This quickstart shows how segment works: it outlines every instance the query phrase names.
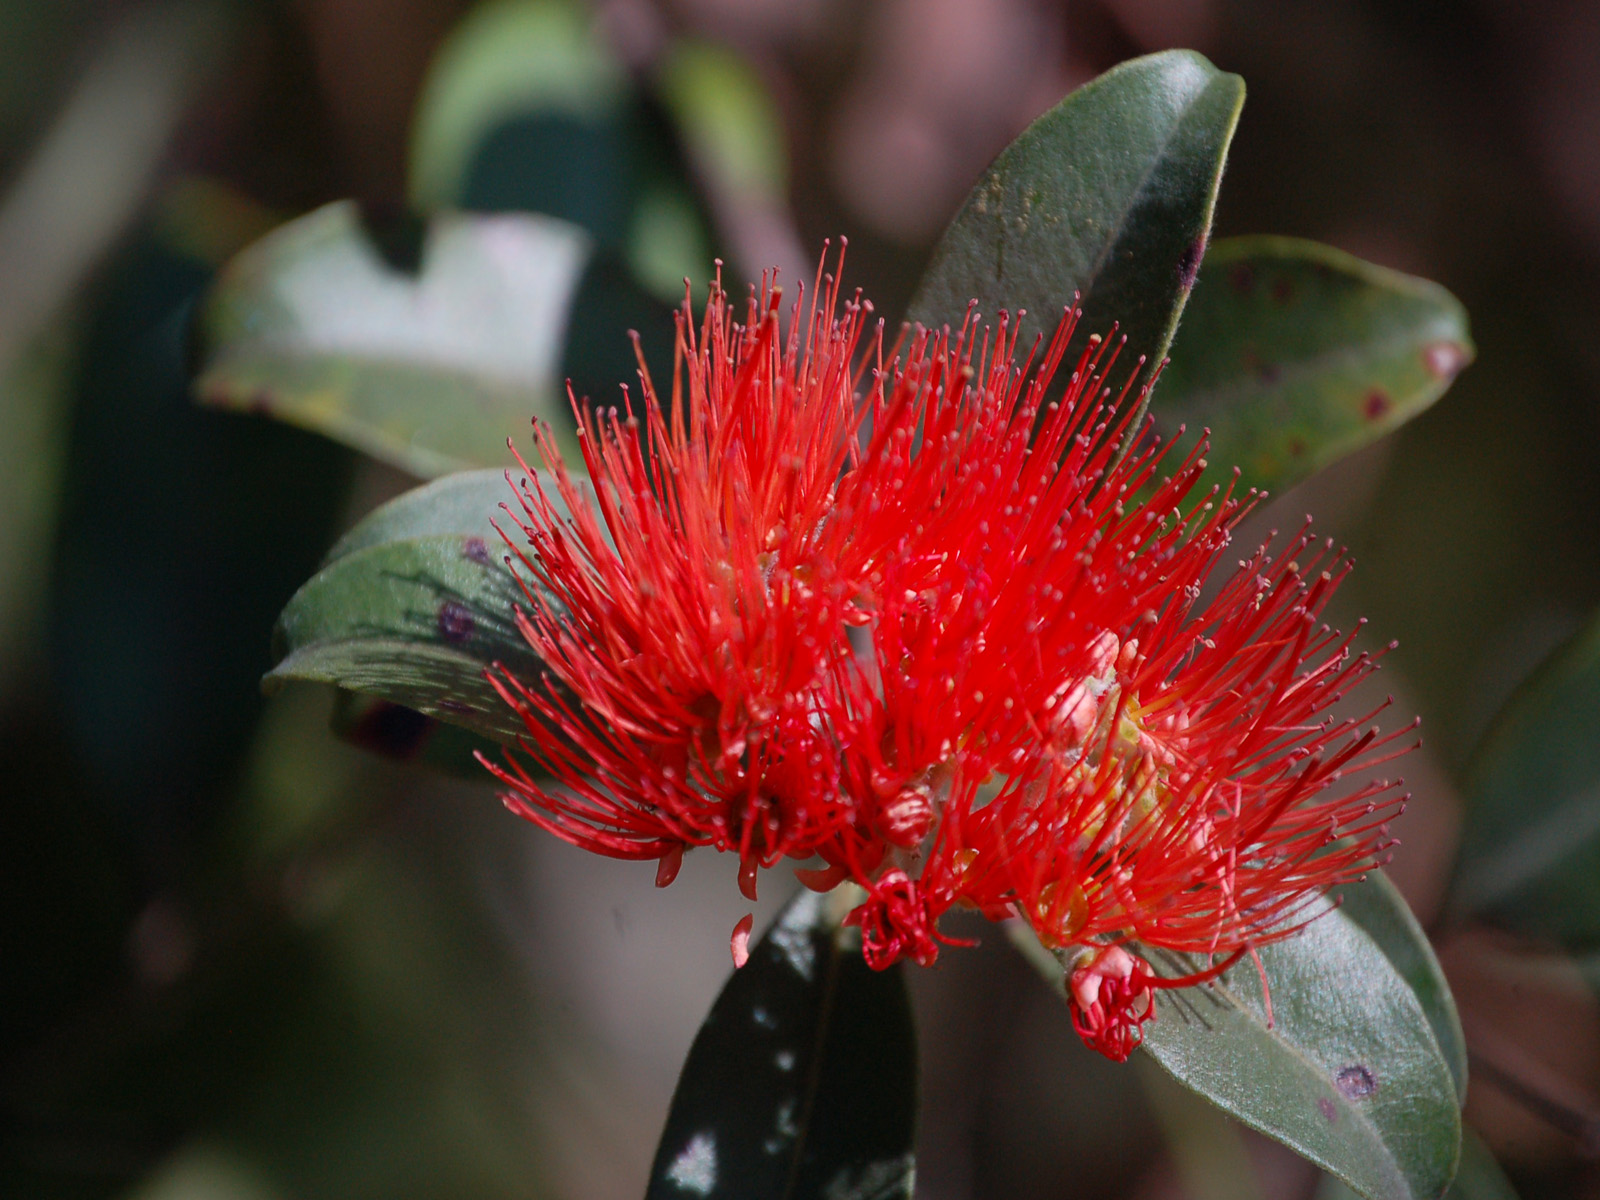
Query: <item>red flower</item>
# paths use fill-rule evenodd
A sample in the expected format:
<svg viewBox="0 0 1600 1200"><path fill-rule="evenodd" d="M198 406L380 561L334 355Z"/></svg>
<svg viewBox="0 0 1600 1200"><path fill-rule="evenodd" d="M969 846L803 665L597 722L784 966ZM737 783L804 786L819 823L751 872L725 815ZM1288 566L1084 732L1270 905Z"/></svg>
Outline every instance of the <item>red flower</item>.
<svg viewBox="0 0 1600 1200"><path fill-rule="evenodd" d="M867 619L860 584L873 550L840 505L840 485L859 456L855 350L870 306L852 300L836 320L837 290L831 283L822 305L780 337L776 288L750 299L744 326L734 324L729 299L715 285L697 336L686 302L680 321L672 396L662 399L641 363L642 412L609 410L580 412L583 454L593 488L582 487L566 469L548 428L537 430L537 448L549 475L524 478L514 519L531 550L508 538L524 571L529 610L517 613L518 628L548 665L547 677L532 686L501 669L490 680L528 724L526 749L566 790L542 787L515 763L489 766L511 790L505 799L515 811L572 843L613 857L661 860L660 883L670 882L685 847L707 845L739 853L741 887L754 899L756 869L789 855L804 860L853 819L842 791L834 719L854 666L844 628Z"/></svg>
<svg viewBox="0 0 1600 1200"><path fill-rule="evenodd" d="M1077 314L1070 311L1048 344L1019 361L1010 320L986 334L971 311L957 331L914 332L902 357L884 355L880 334L857 354L869 305L840 299L830 280L820 306L795 310L787 340L779 337L776 290L764 287L739 327L715 285L697 337L685 302L671 401L662 401L642 371L642 417L584 414L584 453L595 495L587 502L544 431L538 447L569 521L535 475L520 490L529 607L518 624L550 669L536 687L501 672L495 684L528 724L527 749L565 788L543 788L518 766L495 767L514 810L576 844L618 857L659 858L668 883L686 845L737 850L748 895L758 865L821 856L800 878L819 890L853 878L869 895L852 916L872 966L938 955L941 916L956 905L1027 919L1048 947L1083 947L1068 984L1079 1033L1114 1058L1136 1046L1156 988L1196 982L1313 918L1328 887L1358 877L1380 857L1403 796L1371 770L1392 755L1392 738L1328 711L1376 663L1319 618L1348 564L1304 530L1284 554L1256 553L1207 601L1202 591L1254 497L1189 496L1205 465L1200 446L1163 478L1167 447L1129 427L1131 380L1116 393L1105 385L1118 349L1097 337L1064 369ZM1123 945L1131 942L1205 960L1188 976L1164 981Z"/></svg>

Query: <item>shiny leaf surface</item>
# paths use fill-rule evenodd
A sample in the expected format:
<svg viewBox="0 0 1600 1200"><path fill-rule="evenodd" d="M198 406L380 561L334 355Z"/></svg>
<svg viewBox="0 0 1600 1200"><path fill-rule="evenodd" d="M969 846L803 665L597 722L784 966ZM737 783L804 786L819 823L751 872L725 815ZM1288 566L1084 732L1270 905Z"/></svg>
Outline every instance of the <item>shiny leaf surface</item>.
<svg viewBox="0 0 1600 1200"><path fill-rule="evenodd" d="M510 742L523 732L523 725L483 677L490 665L501 661L526 681L538 680L543 665L514 627L514 606L527 602L503 558L508 551L490 521L512 493L503 471L485 470L448 477L412 491L372 513L336 543L322 569L295 594L279 619L277 638L282 660L266 678L269 688L292 680L330 683L457 726L497 742ZM407 723L404 713L345 702L340 720L346 733L400 758L424 753L430 731ZM369 722L367 737L361 735L361 721Z"/></svg>
<svg viewBox="0 0 1600 1200"><path fill-rule="evenodd" d="M1368 263L1327 246L1300 239L1254 236L1219 240L1208 251L1151 406L1161 432L1170 434L1185 423L1191 434L1211 428L1211 482L1224 481L1238 465L1245 486L1284 489L1390 431L1432 405L1474 356L1465 310L1455 298L1436 284Z"/></svg>
<svg viewBox="0 0 1600 1200"><path fill-rule="evenodd" d="M1156 1021L1146 1027L1145 1048L1174 1077L1254 1128L1282 1142L1345 1181L1370 1200L1407 1200L1441 1195L1455 1172L1461 1129L1456 1089L1418 998L1379 948L1353 921L1336 911L1313 922L1300 936L1259 950L1270 988L1273 1020L1269 1025L1256 969L1247 959L1213 986L1162 992Z"/></svg>
<svg viewBox="0 0 1600 1200"><path fill-rule="evenodd" d="M1517 1200L1516 1193L1498 1163L1479 1137L1468 1128L1463 1134L1461 1161L1456 1176L1445 1195L1445 1200ZM1315 1200L1353 1200L1357 1194L1340 1181L1328 1175L1317 1191Z"/></svg>
<svg viewBox="0 0 1600 1200"><path fill-rule="evenodd" d="M1351 919L1337 909L1315 920L1301 935L1258 951L1270 988L1273 1019L1269 1025L1257 971L1248 957L1212 985L1158 992L1157 1018L1145 1027L1144 1049L1179 1082L1253 1128L1276 1139L1345 1181L1370 1200L1417 1200L1440 1196L1455 1171L1461 1128L1457 1095L1450 1071L1416 995L1376 943ZM1060 995L1064 969L1020 921L1007 926L1014 942ZM1189 973L1203 965L1152 954L1149 959L1165 974Z"/></svg>
<svg viewBox="0 0 1600 1200"><path fill-rule="evenodd" d="M1467 1055L1464 1035L1449 984L1426 935L1397 889L1381 871L1373 870L1365 882L1348 885L1338 891L1342 913L1372 939L1416 995L1452 1075L1459 1101L1465 1103L1467 1079Z"/></svg>
<svg viewBox="0 0 1600 1200"><path fill-rule="evenodd" d="M938 245L908 315L929 327L958 323L973 297L991 320L1000 309L1027 309L1022 345L1038 330L1049 330L1078 291L1085 312L1076 343L1119 322L1130 352L1158 361L1165 354L1204 252L1225 158L1244 98L1244 82L1190 51L1169 51L1126 62L1079 89L1033 123L1000 155L978 182Z"/></svg>
<svg viewBox="0 0 1600 1200"><path fill-rule="evenodd" d="M916 1044L901 967L874 973L862 960L858 942L836 924L844 906L839 897L800 892L723 990L697 1036L683 1070L651 1174L647 1200L800 1200L815 1197L891 1200L912 1195L917 1069Z"/></svg>

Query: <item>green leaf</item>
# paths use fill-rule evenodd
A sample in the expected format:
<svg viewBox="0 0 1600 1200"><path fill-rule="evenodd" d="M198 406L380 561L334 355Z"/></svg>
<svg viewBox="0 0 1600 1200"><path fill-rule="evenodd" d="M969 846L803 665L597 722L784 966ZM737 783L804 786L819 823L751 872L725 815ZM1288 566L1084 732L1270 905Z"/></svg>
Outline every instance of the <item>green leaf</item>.
<svg viewBox="0 0 1600 1200"><path fill-rule="evenodd" d="M1445 1196L1445 1200L1517 1200L1516 1194L1501 1168L1481 1139L1469 1129L1464 1129L1460 1165L1455 1178ZM1356 1194L1341 1181L1326 1175L1316 1194L1315 1200L1353 1200Z"/></svg>
<svg viewBox="0 0 1600 1200"><path fill-rule="evenodd" d="M335 544L323 568L295 594L281 615L276 635L282 659L265 680L270 689L290 680L322 682L384 700L501 743L512 742L525 731L520 720L483 677L490 665L501 661L527 683L539 680L543 664L514 627L514 607L527 601L504 559L505 547L490 521L512 493L502 471L467 472L418 488L373 512ZM400 724L371 731L379 746L405 758L423 751L428 736L415 728L416 744L408 742L403 717L346 703L341 724L351 733L365 714ZM441 747L445 759L460 756Z"/></svg>
<svg viewBox="0 0 1600 1200"><path fill-rule="evenodd" d="M1238 1124L1193 1092L1181 1086L1145 1056L1136 1056L1130 1065L1138 1072L1146 1100L1164 1135L1167 1152L1187 1195L1194 1200L1263 1200L1262 1190Z"/></svg>
<svg viewBox="0 0 1600 1200"><path fill-rule="evenodd" d="M373 510L336 541L324 560L325 566L353 552L397 540L452 534L482 538L487 555L498 562L506 550L497 527L509 528L502 506L515 501L506 468L486 468L450 474L415 488ZM522 477L519 469L510 474L513 479Z"/></svg>
<svg viewBox="0 0 1600 1200"><path fill-rule="evenodd" d="M1211 987L1161 992L1157 1020L1146 1027L1145 1048L1175 1078L1252 1127L1280 1141L1347 1182L1370 1200L1408 1200L1440 1196L1455 1172L1461 1129L1456 1087L1417 997L1371 938L1337 909L1313 922L1301 935L1259 950L1270 987L1274 1021L1269 1027L1256 971L1248 959Z"/></svg>
<svg viewBox="0 0 1600 1200"><path fill-rule="evenodd" d="M726 167L730 148L738 165L749 142L718 135L728 131L781 132L767 94L720 88L719 51L699 56L691 42L674 42L654 78L665 106L637 90L596 29L593 12L568 0L498 0L477 7L451 35L433 62L419 102L411 149L411 202L419 212L448 208L546 213L583 227L600 246L625 262L630 282L670 306L682 301L684 277L704 278L714 257L701 197L686 163L683 142L703 143L702 125L712 134L703 156L715 170ZM597 331L626 351L623 326ZM605 380L605 392L632 375L630 363L621 376ZM704 106L693 103L703 97L719 103L704 121ZM760 149L771 156L782 141L766 139ZM734 70L750 75L750 67L734 55Z"/></svg>
<svg viewBox="0 0 1600 1200"><path fill-rule="evenodd" d="M0 440L0 510L6 517L0 524L0 695L8 694L26 657L39 651L39 630L49 582L48 573L36 567L52 553L51 542L60 496L60 478L70 423L73 375L81 339L80 321L75 313L61 316L10 361L0 361L0 426L6 433Z"/></svg>
<svg viewBox="0 0 1600 1200"><path fill-rule="evenodd" d="M562 114L593 126L616 119L630 92L626 74L593 29L592 17L582 5L562 0L499 0L478 6L449 37L432 63L419 100L411 148L409 191L413 206L423 212L462 204L470 166L489 133L509 119L535 112Z"/></svg>
<svg viewBox="0 0 1600 1200"><path fill-rule="evenodd" d="M1467 771L1461 848L1446 907L1450 919L1485 918L1523 932L1553 938L1574 949L1600 949L1600 741L1594 734L1600 723L1600 618L1595 619L1569 643L1557 650L1515 694L1476 751Z"/></svg>
<svg viewBox="0 0 1600 1200"><path fill-rule="evenodd" d="M323 569L294 596L281 616L277 633L284 657L265 679L269 687L288 680L325 682L392 701L506 743L524 731L520 721L483 677L490 664L500 660L525 679L538 680L542 665L513 627L513 606L523 598L509 571L500 564L475 562L467 539L454 536L399 541L356 552Z"/></svg>
<svg viewBox="0 0 1600 1200"><path fill-rule="evenodd" d="M1455 1003L1445 976L1426 935L1398 890L1381 871L1373 870L1364 882L1348 885L1334 893L1340 898L1341 912L1371 938L1415 994L1449 1068L1460 1104L1466 1102L1467 1062L1466 1045Z"/></svg>
<svg viewBox="0 0 1600 1200"><path fill-rule="evenodd" d="M917 1077L916 1045L902 969L874 972L862 960L858 940L837 925L846 905L839 893L826 897L804 891L791 902L721 993L692 1047L677 1087L645 1195L651 1200L681 1199L796 1200L823 1196L886 1200L911 1196Z"/></svg>
<svg viewBox="0 0 1600 1200"><path fill-rule="evenodd" d="M557 385L571 303L590 257L590 239L579 229L551 218L529 215L440 215L426 225L415 272L393 264L364 226L353 202L337 202L284 225L234 258L220 275L204 307L204 364L196 386L200 399L213 405L265 413L322 433L422 476L505 461L506 438L523 433L535 416L567 428L565 395Z"/></svg>
<svg viewBox="0 0 1600 1200"><path fill-rule="evenodd" d="M1496 1159L1480 1138L1469 1129L1464 1129L1460 1166L1450 1189L1446 1194L1446 1200L1517 1200L1516 1193Z"/></svg>
<svg viewBox="0 0 1600 1200"><path fill-rule="evenodd" d="M1144 1047L1175 1079L1251 1127L1279 1141L1346 1181L1370 1200L1413 1200L1440 1196L1455 1171L1461 1126L1455 1084L1417 996L1378 946L1351 918L1334 908L1289 940L1260 948L1259 955L1270 986L1274 1021L1268 1024L1257 972L1248 958L1210 986L1158 991L1157 1019L1145 1027ZM1007 924L1014 941L1059 994L1063 967L1021 921ZM1145 952L1164 973L1189 973L1200 965Z"/></svg>
<svg viewBox="0 0 1600 1200"><path fill-rule="evenodd" d="M746 57L716 43L684 39L675 44L661 66L658 93L701 169L715 175L722 186L742 195L776 199L788 194L788 168L783 120L765 82Z"/></svg>
<svg viewBox="0 0 1600 1200"><path fill-rule="evenodd" d="M1319 243L1284 237L1254 236L1219 240L1208 251L1151 406L1160 429L1171 434L1180 425L1211 429L1211 482L1224 481L1238 465L1245 486L1284 489L1411 419L1436 401L1474 354L1465 310L1451 294L1436 284L1371 264Z"/></svg>
<svg viewBox="0 0 1600 1200"><path fill-rule="evenodd" d="M1226 154L1243 101L1244 83L1238 76L1219 72L1199 53L1172 50L1126 62L1079 89L1037 120L1003 151L979 181L939 243L908 314L930 328L959 322L972 297L991 320L1000 308L1028 310L1021 342L1050 329L1078 291L1084 312L1076 342L1119 323L1131 351L1158 361L1165 355L1204 251Z"/></svg>

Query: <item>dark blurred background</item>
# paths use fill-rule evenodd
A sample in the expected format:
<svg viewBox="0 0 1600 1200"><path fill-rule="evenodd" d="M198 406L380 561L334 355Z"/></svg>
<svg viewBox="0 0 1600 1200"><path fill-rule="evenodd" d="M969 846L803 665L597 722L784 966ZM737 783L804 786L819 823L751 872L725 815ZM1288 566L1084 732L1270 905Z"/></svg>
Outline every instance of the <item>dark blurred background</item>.
<svg viewBox="0 0 1600 1200"><path fill-rule="evenodd" d="M341 528L412 481L309 432L195 405L189 396L191 316L218 264L275 224L337 197L358 197L376 225L401 228L417 102L440 46L473 7L464 0L301 0L267 3L0 0L0 1195L24 1197L637 1197L683 1054L727 971L726 931L742 910L726 864L692 855L681 882L658 894L646 870L583 857L506 815L483 784L445 783L367 756L328 735L328 697L308 688L261 698L274 617ZM1421 419L1277 502L1290 523L1305 509L1353 546L1358 567L1344 604L1402 643L1385 676L1428 733L1393 875L1426 923L1434 918L1453 853L1460 769L1510 690L1600 602L1600 4L1587 0L1344 0L600 0L580 11L641 97L617 120L519 117L471 150L469 206L551 212L600 229L644 159L688 171L706 239L738 280L773 265L808 276L823 237L850 236L848 279L897 316L941 228L992 155L1065 92L1128 56L1182 45L1245 77L1250 91L1219 203L1217 233L1301 234L1445 284L1471 311L1479 359ZM1058 1002L996 936L913 977L924 1053L918 1194L930 1197L1312 1197L1319 1174L1286 1152L1198 1110L1145 1068L1115 1068L1078 1047ZM1600 1009L1580 977L1555 957L1529 962L1487 933L1439 931L1466 1025L1534 1094L1476 1078L1467 1113L1527 1196L1600 1196ZM687 38L729 50L747 64L779 119L781 138L755 184L707 167L651 101L664 53ZM626 315L599 304L570 330L564 367L594 389L627 376Z"/></svg>

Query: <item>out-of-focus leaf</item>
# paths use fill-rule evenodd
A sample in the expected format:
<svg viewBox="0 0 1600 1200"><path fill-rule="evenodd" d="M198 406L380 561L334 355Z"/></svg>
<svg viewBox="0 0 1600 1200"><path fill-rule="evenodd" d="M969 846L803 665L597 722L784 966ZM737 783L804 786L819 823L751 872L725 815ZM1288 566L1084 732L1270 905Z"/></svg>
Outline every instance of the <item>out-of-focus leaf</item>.
<svg viewBox="0 0 1600 1200"><path fill-rule="evenodd" d="M499 0L477 7L449 37L434 60L419 100L411 150L409 194L419 212L462 205L471 163L489 133L509 119L532 113L557 114L593 128L615 120L629 92L625 73L596 34L584 6L563 0Z"/></svg>
<svg viewBox="0 0 1600 1200"><path fill-rule="evenodd" d="M258 1167L236 1152L220 1146L198 1143L183 1146L136 1188L125 1200L275 1200L285 1200L284 1194L267 1179Z"/></svg>
<svg viewBox="0 0 1600 1200"><path fill-rule="evenodd" d="M900 967L874 973L862 960L858 942L838 926L839 899L802 892L787 908L722 991L693 1045L675 1093L646 1194L652 1200L680 1199L797 1200L808 1197L909 1198L912 1190L917 1058L910 1009Z"/></svg>
<svg viewBox="0 0 1600 1200"><path fill-rule="evenodd" d="M1596 619L1549 658L1508 703L1475 753L1467 773L1465 817L1460 851L1446 909L1453 918L1482 917L1523 931L1557 939L1576 949L1600 949L1600 737L1600 619Z"/></svg>
<svg viewBox="0 0 1600 1200"><path fill-rule="evenodd" d="M1398 890L1380 870L1370 872L1366 881L1345 886L1336 893L1340 898L1341 912L1372 939L1416 995L1452 1075L1459 1102L1465 1103L1467 1080L1466 1045L1455 1003L1442 969L1425 934Z"/></svg>
<svg viewBox="0 0 1600 1200"><path fill-rule="evenodd" d="M63 320L37 338L15 359L0 364L0 503L0 643L0 697L6 693L21 659L37 641L37 621L49 573L39 568L47 553L56 513L58 476L64 447L71 379L79 342L77 321Z"/></svg>
<svg viewBox="0 0 1600 1200"><path fill-rule="evenodd" d="M1452 1076L1417 997L1376 943L1337 908L1321 916L1296 937L1260 949L1259 954L1270 987L1273 1021L1269 1026L1256 970L1247 958L1210 986L1158 991L1157 1019L1145 1027L1144 1049L1178 1081L1253 1128L1281 1142L1342 1179L1371 1200L1415 1200L1440 1196L1455 1172L1461 1129L1459 1107ZM1061 987L1063 968L1021 922L1009 927L1015 942L1056 989ZM1147 952L1154 966L1185 974L1202 965Z"/></svg>
<svg viewBox="0 0 1600 1200"><path fill-rule="evenodd" d="M1445 1200L1517 1200L1516 1193L1497 1162L1478 1136L1468 1128L1463 1130L1460 1165L1454 1180L1445 1195ZM1314 1200L1354 1200L1357 1194L1342 1182L1331 1176L1325 1176Z"/></svg>
<svg viewBox="0 0 1600 1200"><path fill-rule="evenodd" d="M721 185L735 191L769 197L785 195L787 187L787 164L783 123L769 90L746 58L726 48L707 42L684 40L675 44L662 66L658 82L659 95L674 118L683 139L703 170L715 172Z"/></svg>
<svg viewBox="0 0 1600 1200"><path fill-rule="evenodd" d="M217 415L192 404L184 332L210 272L143 234L130 242L98 282L96 303L86 315L67 460L74 479L94 482L62 490L51 581L49 651L56 718L73 742L68 761L92 793L117 797L131 846L148 837L152 846L185 828L200 837L239 771L238 757L261 711L255 692L272 622L295 587L309 577L335 531L353 459L343 448L293 428ZM106 496L118 496L114 536L108 536ZM176 857L161 869L186 873Z"/></svg>
<svg viewBox="0 0 1600 1200"><path fill-rule="evenodd" d="M1138 1069L1145 1096L1165 1136L1167 1151L1188 1195L1194 1200L1262 1200L1262 1191L1238 1125L1217 1108L1179 1084L1143 1056L1133 1059L1134 1069Z"/></svg>
<svg viewBox="0 0 1600 1200"><path fill-rule="evenodd" d="M8 0L0 6L0 133L0 147L8 156L14 147L28 143L41 128L79 64L73 63L70 48L81 43L86 15L95 11L90 0L62 0L52 5L38 5L16 0Z"/></svg>
<svg viewBox="0 0 1600 1200"><path fill-rule="evenodd" d="M285 214L276 212L222 180L201 174L180 177L164 189L152 217L153 234L164 246L213 270L219 267L230 258L283 222Z"/></svg>
<svg viewBox="0 0 1600 1200"><path fill-rule="evenodd" d="M484 211L532 211L557 217L582 227L600 246L625 261L630 282L670 305L681 300L684 277L704 278L713 258L706 217L680 145L687 117L701 115L696 109L668 111L634 88L593 25L593 13L566 0L501 0L476 8L450 37L433 62L419 105L411 151L411 200L421 212L453 207ZM750 96L720 95L739 106L712 116L740 128L752 124ZM684 89L677 63L683 56L674 46L661 73L669 101ZM597 330L598 336L624 345L625 325ZM631 369L608 381L608 387L631 376Z"/></svg>
<svg viewBox="0 0 1600 1200"><path fill-rule="evenodd" d="M1247 960L1212 987L1161 993L1158 1019L1146 1028L1145 1047L1173 1076L1252 1127L1280 1141L1342 1179L1371 1200L1410 1200L1441 1195L1455 1172L1461 1131L1458 1099L1451 1074L1414 992L1371 938L1337 910L1313 922L1301 935L1259 950L1271 993L1273 1022L1269 1027L1255 968Z"/></svg>
<svg viewBox="0 0 1600 1200"><path fill-rule="evenodd" d="M341 689L336 693L329 725L335 734L348 743L381 756L423 766L452 775L483 782L489 778L476 756L481 753L497 759L497 743L459 726L443 722L398 703Z"/></svg>
<svg viewBox="0 0 1600 1200"><path fill-rule="evenodd" d="M195 93L206 84L234 32L233 6L201 0L157 0L123 13L96 47L73 93L20 170L8 170L0 220L0 369L68 306L72 296L136 214ZM38 61L18 68L7 61L0 70L8 84L18 78L37 78ZM5 36L0 55L12 51L21 39Z"/></svg>
<svg viewBox="0 0 1600 1200"><path fill-rule="evenodd" d="M524 431L535 416L564 427L565 398L557 384L570 308L591 252L588 235L566 223L536 215L438 216L426 227L415 272L392 264L364 226L354 204L340 201L286 224L239 255L222 271L204 309L205 356L196 391L207 403L268 414L315 430L423 476L505 461L505 439Z"/></svg>
<svg viewBox="0 0 1600 1200"><path fill-rule="evenodd" d="M1211 481L1221 480L1239 466L1245 486L1286 488L1411 419L1434 402L1474 355L1464 308L1437 284L1376 266L1319 243L1284 237L1254 236L1220 240L1208 250L1151 407L1161 430L1171 433L1180 425L1211 428Z"/></svg>
<svg viewBox="0 0 1600 1200"><path fill-rule="evenodd" d="M1225 158L1245 95L1241 78L1218 71L1199 53L1171 50L1126 62L1079 89L1037 120L1003 151L974 188L937 247L909 311L910 318L931 327L958 323L973 297L991 321L1000 309L1027 309L1022 345L1036 332L1049 330L1077 291L1085 313L1075 343L1119 323L1131 351L1158 361L1166 352L1203 256Z"/></svg>

